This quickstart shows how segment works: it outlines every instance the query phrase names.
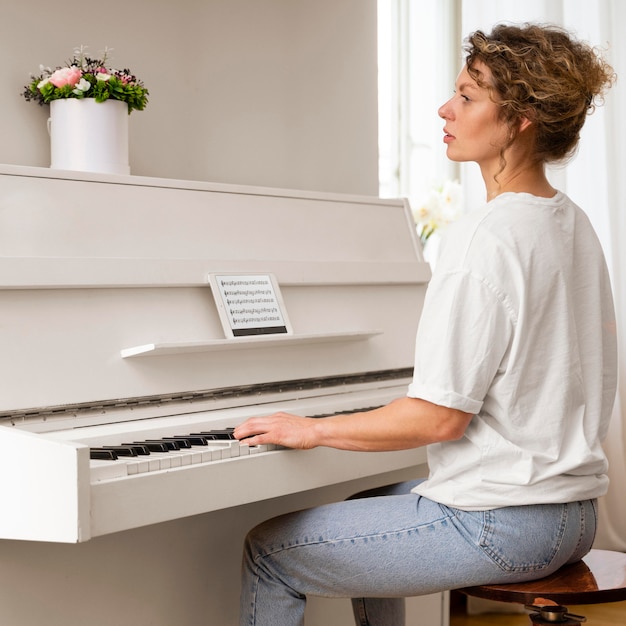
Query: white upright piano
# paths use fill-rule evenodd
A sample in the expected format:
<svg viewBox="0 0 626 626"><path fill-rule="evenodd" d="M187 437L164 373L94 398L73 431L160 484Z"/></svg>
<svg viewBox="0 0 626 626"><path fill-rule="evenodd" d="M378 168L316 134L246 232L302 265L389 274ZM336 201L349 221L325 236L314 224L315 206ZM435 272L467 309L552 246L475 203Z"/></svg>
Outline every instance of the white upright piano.
<svg viewBox="0 0 626 626"><path fill-rule="evenodd" d="M306 451L243 446L230 438L229 430L248 416L282 410L315 417L380 405L405 394L411 373L415 331L430 271L423 259L408 206L403 201L125 176L102 175L0 165L0 485L0 623L9 626L102 626L112 624L143 626L236 625L241 543L248 528L272 515L343 498L359 490L426 474L424 450L361 454L322 448ZM307 624L349 624L349 602L313 599L307 611ZM431 626L448 622L441 594L411 600L409 606ZM265 302L279 315L277 324L259 316ZM249 295L240 284L269 285L269 301L254 287ZM236 305L219 289L222 284L236 285Z"/></svg>

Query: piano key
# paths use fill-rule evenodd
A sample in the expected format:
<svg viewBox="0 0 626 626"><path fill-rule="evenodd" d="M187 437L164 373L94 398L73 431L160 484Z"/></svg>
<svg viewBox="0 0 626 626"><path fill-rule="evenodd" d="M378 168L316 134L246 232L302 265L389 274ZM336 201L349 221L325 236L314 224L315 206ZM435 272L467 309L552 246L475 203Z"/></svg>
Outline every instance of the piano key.
<svg viewBox="0 0 626 626"><path fill-rule="evenodd" d="M248 446L251 454L254 453L259 453L277 449L277 446L273 444L260 444L252 446Z"/></svg>
<svg viewBox="0 0 626 626"><path fill-rule="evenodd" d="M110 449L94 448L90 448L90 459L95 460L117 460L118 456L115 451Z"/></svg>
<svg viewBox="0 0 626 626"><path fill-rule="evenodd" d="M139 455L150 455L150 450L148 446L140 442L136 442L130 443L129 442L120 444L122 446L126 446L130 447Z"/></svg>
<svg viewBox="0 0 626 626"><path fill-rule="evenodd" d="M225 440L236 440L236 439L233 433L234 429L230 428L228 429L218 429L196 433L192 433L192 435L197 435L205 437L208 439Z"/></svg>
<svg viewBox="0 0 626 626"><path fill-rule="evenodd" d="M131 456L133 457L138 455L137 450L132 446L121 445L111 446L106 446L106 445L101 447L103 448L101 449L114 451L118 456Z"/></svg>
<svg viewBox="0 0 626 626"><path fill-rule="evenodd" d="M372 406L364 407L348 409L334 412L324 413L312 415L309 415L309 417L314 418L321 418L328 417L336 415L345 414L349 414L369 411L374 410L381 407L383 405L374 405Z"/></svg>
<svg viewBox="0 0 626 626"><path fill-rule="evenodd" d="M179 450L181 447L178 442L174 440L158 439L149 439L144 442L147 443L160 443L166 446L168 450Z"/></svg>
<svg viewBox="0 0 626 626"><path fill-rule="evenodd" d="M176 435L170 438L177 440L180 440L188 442L193 446L202 446L207 445L207 437L195 434L189 434L187 435Z"/></svg>
<svg viewBox="0 0 626 626"><path fill-rule="evenodd" d="M127 475L132 475L144 473L148 473L150 470L150 459L140 457L136 457L126 462Z"/></svg>
<svg viewBox="0 0 626 626"><path fill-rule="evenodd" d="M191 442L187 439L183 438L169 437L162 437L162 441L166 442L175 443L181 448L189 448L192 446Z"/></svg>
<svg viewBox="0 0 626 626"><path fill-rule="evenodd" d="M156 452L150 453L155 457L159 459L161 467L161 469L167 469L174 468L182 466L181 457L177 454L170 454L170 451L164 453L160 452Z"/></svg>
<svg viewBox="0 0 626 626"><path fill-rule="evenodd" d="M203 457L207 457L207 461L212 461L221 460L225 458L231 458L231 451L228 447L219 445L213 445L209 444L206 449L201 450Z"/></svg>
<svg viewBox="0 0 626 626"><path fill-rule="evenodd" d="M187 446L183 443L184 448L188 449L194 446L206 447L210 445L215 446L211 449L216 451L209 454L212 460L216 460L212 457L216 457L218 449L214 447L217 445L221 446L219 458L226 458L232 456L238 456L235 452L236 447L232 444L238 443L235 441L209 441L205 438L194 434L187 435L167 437L163 440L156 440L156 443L161 442L161 445L167 445L171 443L180 445L182 441L186 441L191 445ZM221 454L221 450L229 447L228 454L225 455ZM153 445L154 442L151 440L145 443L147 444Z"/></svg>
<svg viewBox="0 0 626 626"><path fill-rule="evenodd" d="M153 453L147 458L135 458L124 461L128 468L129 475L151 471L189 466L214 460L211 455L211 451L193 450L183 449L185 450L172 451L165 453Z"/></svg>
<svg viewBox="0 0 626 626"><path fill-rule="evenodd" d="M165 453L159 452L151 453L150 457L146 458L132 459L121 459L117 462L127 465L129 475L132 474L142 473L150 468L150 460L158 466L154 471L178 468L191 465L191 454L186 450L177 450L175 451L169 451Z"/></svg>
<svg viewBox="0 0 626 626"><path fill-rule="evenodd" d="M101 460L95 459L90 462L91 481L112 480L110 479L122 478L126 477L128 474L125 464L121 463L114 463L107 460Z"/></svg>
<svg viewBox="0 0 626 626"><path fill-rule="evenodd" d="M144 441L142 442L134 442L134 443L143 445L151 452L168 452L169 448L165 442L155 441L156 442L150 441Z"/></svg>
<svg viewBox="0 0 626 626"><path fill-rule="evenodd" d="M236 440L218 439L207 439L207 445L212 446L218 446L224 451L222 458L229 458L239 456L243 454L247 454L247 452L242 452L240 443Z"/></svg>
<svg viewBox="0 0 626 626"><path fill-rule="evenodd" d="M155 467L155 470L150 471L155 471L171 469L173 467L179 467L182 465L179 457L175 455L170 455L168 450L165 452L151 452L150 457L151 463L150 468ZM122 458L121 462L125 462Z"/></svg>

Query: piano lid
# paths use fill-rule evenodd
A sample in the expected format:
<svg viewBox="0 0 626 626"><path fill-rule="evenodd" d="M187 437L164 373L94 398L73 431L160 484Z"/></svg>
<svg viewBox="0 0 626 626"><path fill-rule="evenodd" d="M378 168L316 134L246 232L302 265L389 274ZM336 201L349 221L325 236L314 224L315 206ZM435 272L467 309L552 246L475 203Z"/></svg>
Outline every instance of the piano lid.
<svg viewBox="0 0 626 626"><path fill-rule="evenodd" d="M408 206L404 201L125 176L89 174L0 165L0 306L3 312L0 327L0 414L38 412L41 408L82 405L293 380L399 369L412 366L413 338L430 272L423 259ZM290 325L290 333L227 338L208 277L215 273L227 275L252 274L274 275Z"/></svg>

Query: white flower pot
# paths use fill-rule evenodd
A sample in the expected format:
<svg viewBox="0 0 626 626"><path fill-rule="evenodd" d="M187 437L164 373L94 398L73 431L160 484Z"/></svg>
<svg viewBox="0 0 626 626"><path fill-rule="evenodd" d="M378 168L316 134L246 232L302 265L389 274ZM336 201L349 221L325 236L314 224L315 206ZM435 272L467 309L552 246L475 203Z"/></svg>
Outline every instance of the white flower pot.
<svg viewBox="0 0 626 626"><path fill-rule="evenodd" d="M59 169L122 174L130 174L128 150L128 107L126 103L110 99L100 104L93 98L77 99L76 98L53 100L50 104L50 116L48 123L51 146L51 168Z"/></svg>

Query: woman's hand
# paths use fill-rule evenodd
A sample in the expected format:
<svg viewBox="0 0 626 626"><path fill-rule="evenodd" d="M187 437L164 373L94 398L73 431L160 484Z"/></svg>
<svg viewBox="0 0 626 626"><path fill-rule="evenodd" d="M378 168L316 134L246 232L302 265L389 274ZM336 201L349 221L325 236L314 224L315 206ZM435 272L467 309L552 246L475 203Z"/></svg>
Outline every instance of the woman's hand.
<svg viewBox="0 0 626 626"><path fill-rule="evenodd" d="M235 428L234 435L237 439L248 445L273 444L295 449L307 449L315 447L319 444L316 438L316 424L319 419L302 417L282 412L271 415L251 418Z"/></svg>

